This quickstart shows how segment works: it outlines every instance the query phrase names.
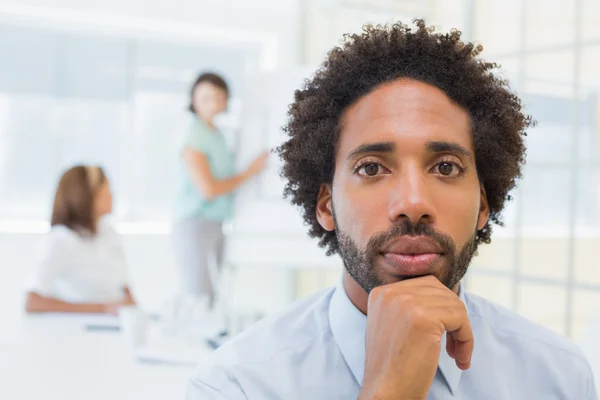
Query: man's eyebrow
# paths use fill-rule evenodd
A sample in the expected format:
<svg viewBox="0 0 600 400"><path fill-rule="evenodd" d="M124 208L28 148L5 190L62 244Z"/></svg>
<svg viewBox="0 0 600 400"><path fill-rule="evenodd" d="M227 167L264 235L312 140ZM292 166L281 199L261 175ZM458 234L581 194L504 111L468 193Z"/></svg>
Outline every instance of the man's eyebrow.
<svg viewBox="0 0 600 400"><path fill-rule="evenodd" d="M396 147L395 143L391 142L378 142L376 143L371 143L360 145L349 154L348 159L352 159L358 156L371 153L389 153L394 151Z"/></svg>
<svg viewBox="0 0 600 400"><path fill-rule="evenodd" d="M469 150L462 146L456 143L443 141L435 141L427 143L426 147L428 151L433 153L452 152L468 157L472 162L473 156Z"/></svg>

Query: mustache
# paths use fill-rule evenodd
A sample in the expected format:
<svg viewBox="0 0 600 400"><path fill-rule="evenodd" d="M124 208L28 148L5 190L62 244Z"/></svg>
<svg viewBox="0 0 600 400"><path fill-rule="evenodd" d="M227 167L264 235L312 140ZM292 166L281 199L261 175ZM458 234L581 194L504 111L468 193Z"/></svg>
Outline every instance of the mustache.
<svg viewBox="0 0 600 400"><path fill-rule="evenodd" d="M367 244L367 253L373 255L377 253L384 245L402 236L420 236L427 237L435 241L440 247L445 255L453 256L456 252L456 246L453 240L448 236L435 231L431 225L423 223L422 222L414 224L409 219L404 219L392 227L389 231L381 233L371 238Z"/></svg>

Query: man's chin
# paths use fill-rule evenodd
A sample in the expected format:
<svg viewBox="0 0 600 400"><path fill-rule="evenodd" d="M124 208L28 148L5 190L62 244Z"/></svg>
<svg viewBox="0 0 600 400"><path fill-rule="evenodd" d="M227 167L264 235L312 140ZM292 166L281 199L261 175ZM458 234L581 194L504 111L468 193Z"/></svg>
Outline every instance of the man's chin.
<svg viewBox="0 0 600 400"><path fill-rule="evenodd" d="M436 275L432 274L424 274L422 275L404 276L399 278L401 281L404 280L416 279L428 276L433 276L439 279Z"/></svg>
<svg viewBox="0 0 600 400"><path fill-rule="evenodd" d="M389 275L381 278L381 286L391 284L397 283L403 281L422 278L428 276L433 276L442 282L443 282L443 278L433 273L426 273L428 274L416 275Z"/></svg>

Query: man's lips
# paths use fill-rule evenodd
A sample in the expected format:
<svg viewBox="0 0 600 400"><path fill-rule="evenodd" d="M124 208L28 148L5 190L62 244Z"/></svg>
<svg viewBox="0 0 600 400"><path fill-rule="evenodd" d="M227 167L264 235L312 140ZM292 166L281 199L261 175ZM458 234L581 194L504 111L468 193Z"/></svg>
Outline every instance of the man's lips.
<svg viewBox="0 0 600 400"><path fill-rule="evenodd" d="M413 276L424 275L432 273L432 268L437 260L443 256L442 250L438 244L430 238L423 236L403 236L394 240L385 246L381 253L389 270L396 275L409 276Z"/></svg>
<svg viewBox="0 0 600 400"><path fill-rule="evenodd" d="M432 273L432 268L436 261L441 257L441 254L433 253L429 253L414 255L391 253L384 253L383 256L387 264L394 274L405 276L426 275Z"/></svg>
<svg viewBox="0 0 600 400"><path fill-rule="evenodd" d="M383 253L389 253L409 255L430 254L439 254L444 253L440 247L435 241L428 237L424 236L402 236L388 243L382 250Z"/></svg>

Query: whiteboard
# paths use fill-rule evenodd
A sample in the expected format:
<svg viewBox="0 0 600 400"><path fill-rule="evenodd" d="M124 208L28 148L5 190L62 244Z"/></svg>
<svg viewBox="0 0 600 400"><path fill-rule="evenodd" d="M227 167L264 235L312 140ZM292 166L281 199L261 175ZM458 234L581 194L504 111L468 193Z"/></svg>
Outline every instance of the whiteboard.
<svg viewBox="0 0 600 400"><path fill-rule="evenodd" d="M314 68L304 67L256 75L248 77L246 89L244 90L242 126L238 140L236 158L239 170L243 170L255 157L267 148L273 149L287 140L282 130L287 120L287 112L289 105L293 100L294 93L313 72ZM268 168L249 185L239 192L236 197L236 230L247 230L252 232L305 234L308 230L302 223L299 212L290 205L288 200L283 199L282 195L285 183L278 175L282 164L274 153L270 158Z"/></svg>

